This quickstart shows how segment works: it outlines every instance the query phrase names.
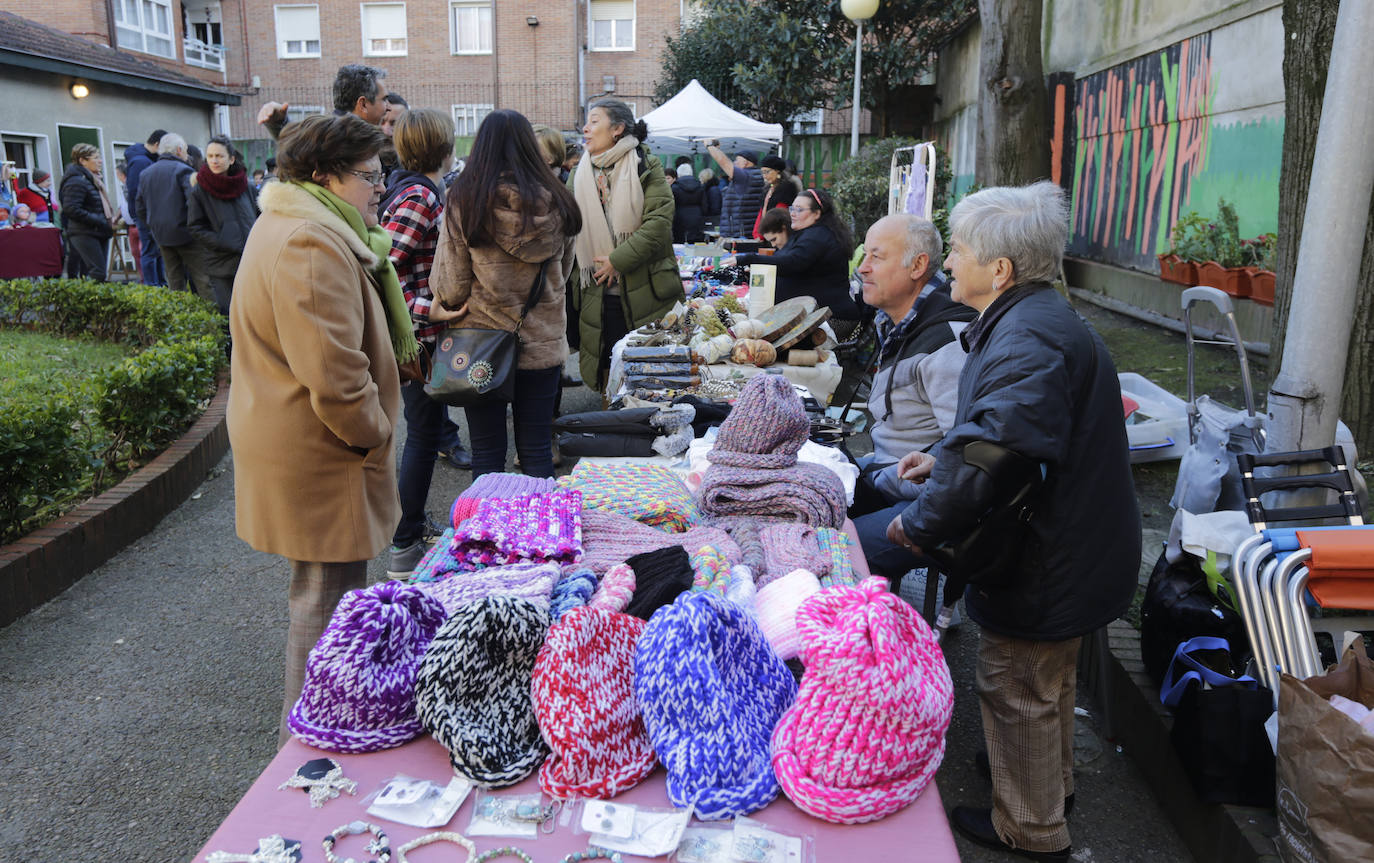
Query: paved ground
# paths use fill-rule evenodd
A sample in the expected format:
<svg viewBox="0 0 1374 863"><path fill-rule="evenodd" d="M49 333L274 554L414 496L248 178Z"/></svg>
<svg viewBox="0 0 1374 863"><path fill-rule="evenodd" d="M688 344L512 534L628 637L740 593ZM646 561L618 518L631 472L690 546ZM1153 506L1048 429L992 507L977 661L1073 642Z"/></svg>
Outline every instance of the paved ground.
<svg viewBox="0 0 1374 863"><path fill-rule="evenodd" d="M156 529L53 601L0 632L0 724L5 730L0 756L0 855L2 861L188 861L274 754L286 624L285 566L279 559L250 550L234 534L232 458L227 456L192 499L167 517ZM1127 756L1098 736L1091 715L1080 719L1077 808L1071 822L1077 860L1087 863L1186 861L1190 858ZM972 769L973 752L981 745L977 705L972 689L976 628L966 623L949 642L947 655L958 694L945 763L937 779L947 806L988 801L989 787ZM469 477L441 463L431 497L431 511L441 515ZM590 410L599 402L589 391L569 390L565 410ZM960 841L964 861L999 861L1013 859ZM385 577L380 559L369 568L372 581ZM920 837L913 837L911 860L920 860Z"/></svg>

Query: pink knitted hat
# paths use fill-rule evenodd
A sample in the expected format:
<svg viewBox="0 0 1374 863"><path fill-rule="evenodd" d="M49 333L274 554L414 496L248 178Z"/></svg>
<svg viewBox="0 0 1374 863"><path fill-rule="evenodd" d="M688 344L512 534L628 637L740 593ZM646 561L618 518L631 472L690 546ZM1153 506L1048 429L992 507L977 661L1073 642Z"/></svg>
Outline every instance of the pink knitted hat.
<svg viewBox="0 0 1374 863"><path fill-rule="evenodd" d="M653 771L657 761L633 687L633 660L636 644L647 622L603 607L582 607L569 610L551 628L534 666L532 691L535 713L542 734L551 751L538 772L541 789L556 799L576 797L610 798L638 784Z"/></svg>
<svg viewBox="0 0 1374 863"><path fill-rule="evenodd" d="M797 569L777 579L758 589L755 600L756 618L768 641L778 656L785 660L798 656L802 646L796 619L798 610L806 600L821 590L818 578L808 570Z"/></svg>
<svg viewBox="0 0 1374 863"><path fill-rule="evenodd" d="M952 683L944 657L928 625L907 603L889 591L885 580L873 576L856 587L836 586L817 593L797 611L805 669L798 697L776 727L771 739L773 765L785 793L800 809L816 817L836 823L858 823L881 819L914 801L932 779L941 762L953 704Z"/></svg>

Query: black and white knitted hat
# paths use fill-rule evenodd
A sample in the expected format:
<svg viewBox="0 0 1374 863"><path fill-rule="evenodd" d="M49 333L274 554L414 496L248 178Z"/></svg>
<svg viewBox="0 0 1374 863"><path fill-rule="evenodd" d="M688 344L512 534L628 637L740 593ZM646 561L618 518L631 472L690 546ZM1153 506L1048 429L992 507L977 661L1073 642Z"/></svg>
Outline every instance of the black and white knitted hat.
<svg viewBox="0 0 1374 863"><path fill-rule="evenodd" d="M531 697L532 670L550 624L549 611L524 598L496 594L460 607L435 635L421 665L417 681L416 706L421 724L449 751L454 769L481 787L505 787L519 782L537 768L547 754L536 720Z"/></svg>

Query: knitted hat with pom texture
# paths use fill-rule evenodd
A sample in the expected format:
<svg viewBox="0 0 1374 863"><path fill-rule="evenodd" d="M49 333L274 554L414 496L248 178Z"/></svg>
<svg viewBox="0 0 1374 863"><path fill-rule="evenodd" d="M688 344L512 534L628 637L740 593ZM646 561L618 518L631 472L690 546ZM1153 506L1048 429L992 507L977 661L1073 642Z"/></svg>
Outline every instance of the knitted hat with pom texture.
<svg viewBox="0 0 1374 863"><path fill-rule="evenodd" d="M816 817L838 823L859 823L880 819L913 802L932 779L941 762L953 704L952 684L944 657L928 625L906 602L890 592L882 578L867 578L858 587L838 586L818 592L796 614L803 644L804 674L799 695L772 735L772 762L785 793L800 809Z"/></svg>
<svg viewBox="0 0 1374 863"><path fill-rule="evenodd" d="M297 738L317 748L346 753L371 752L399 745L424 731L416 714L415 681L424 652L445 619L443 606L416 588L395 582L383 582L368 588L350 591L342 598L322 636L307 657L304 690L288 716L288 727Z"/></svg>
<svg viewBox="0 0 1374 863"><path fill-rule="evenodd" d="M546 753L535 718L530 694L532 671L549 626L549 612L526 599L509 596L490 596L462 607L438 630L421 664L416 686L416 708L422 724L449 751L454 769L481 787L504 787L521 781L539 765Z"/></svg>
<svg viewBox="0 0 1374 863"><path fill-rule="evenodd" d="M688 592L654 614L636 648L634 687L655 752L667 770L667 793L674 805L682 807L695 802L696 817L706 820L724 819L760 810L775 798L779 788L770 763L768 736L795 696L796 683L790 671L770 649L756 623L739 606L714 591Z"/></svg>
<svg viewBox="0 0 1374 863"><path fill-rule="evenodd" d="M636 785L650 774L657 763L632 686L634 648L646 625L643 620L602 608L587 607L572 609L551 627L534 669L532 695L538 724L551 753L539 770L540 788L553 797L564 800L574 796L609 798Z"/></svg>

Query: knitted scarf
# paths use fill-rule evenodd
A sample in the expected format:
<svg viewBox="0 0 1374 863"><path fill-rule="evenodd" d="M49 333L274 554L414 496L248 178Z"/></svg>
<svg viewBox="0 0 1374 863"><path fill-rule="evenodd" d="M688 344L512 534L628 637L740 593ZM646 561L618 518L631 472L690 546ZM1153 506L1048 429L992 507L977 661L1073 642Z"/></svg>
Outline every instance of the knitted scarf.
<svg viewBox="0 0 1374 863"><path fill-rule="evenodd" d="M408 308L397 276L389 258L392 243L387 232L379 226L366 227L362 215L355 207L320 185L309 181L293 184L314 197L325 207L344 221L373 253L379 262L370 270L374 285L383 303L391 340L397 363L404 364L415 359L418 351L418 343L415 337Z"/></svg>
<svg viewBox="0 0 1374 863"><path fill-rule="evenodd" d="M595 155L587 155L574 176L574 196L583 216L583 228L576 239L576 257L584 285L592 284L592 275L598 267L593 262L596 257L606 257L640 227L643 215L644 196L637 172L638 160L632 155L641 143L634 135L626 135L605 151ZM606 204L602 203L596 176L598 168L608 171L609 190Z"/></svg>
<svg viewBox="0 0 1374 863"><path fill-rule="evenodd" d="M203 163L197 171L196 181L210 195L216 199L230 201L235 200L247 191L247 173L243 166L236 163L231 164L225 173L217 174L212 171L207 163Z"/></svg>

